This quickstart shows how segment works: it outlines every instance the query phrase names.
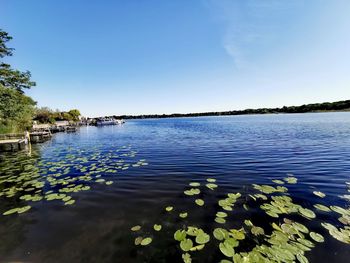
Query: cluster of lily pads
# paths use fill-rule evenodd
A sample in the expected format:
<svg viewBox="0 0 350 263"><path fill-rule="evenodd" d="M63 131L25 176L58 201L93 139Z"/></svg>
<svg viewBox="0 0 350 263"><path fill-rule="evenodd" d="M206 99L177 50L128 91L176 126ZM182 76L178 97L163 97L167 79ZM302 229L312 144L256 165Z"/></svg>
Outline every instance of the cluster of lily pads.
<svg viewBox="0 0 350 263"><path fill-rule="evenodd" d="M203 250L207 244L215 245L223 258L220 263L239 262L309 262L305 254L313 249L317 243L322 243L325 239L323 235L310 229L304 224L297 222L298 218L314 219L318 213L330 213L334 212L340 215L339 220L340 226L335 226L327 222L321 222L320 226L328 230L329 234L339 241L350 244L350 208L344 208L337 206L327 206L323 204L314 204L313 209L304 207L294 202L285 185L297 183L297 178L290 174L285 178L272 180L272 185L261 185L253 184L251 188L259 193L248 194L246 198L240 193L227 193L225 198L218 200L216 207L216 212L213 216L215 224L211 232L206 232L197 226L182 223L180 229L175 226L174 239L182 253L182 260L186 263L192 262L194 252ZM252 221L258 222L259 218L244 219L239 229L224 227L231 222L237 223L234 214L235 208L241 206L246 210L250 209L246 206L250 196L250 202L258 202L254 208L260 208L270 218L268 227L256 226ZM195 204L199 206L205 206L205 201L196 197L203 191L200 182L191 182L188 187L184 190L184 194L190 198L195 198ZM147 246L151 243L156 233L152 234L148 233L146 237L136 236L135 245ZM214 178L208 178L205 187L213 191L218 187ZM312 193L320 198L325 198L326 194L318 191ZM164 209L173 215L174 207L169 206ZM179 217L184 218L188 217L188 212L180 212ZM154 230L159 231L163 230L162 226L154 225ZM135 226L131 230L137 232L141 229L141 226ZM173 227L168 223L166 227Z"/></svg>
<svg viewBox="0 0 350 263"><path fill-rule="evenodd" d="M32 202L38 202L43 200L50 201L59 200L65 205L71 205L75 203L73 194L82 191L89 191L94 184L101 184L110 185L114 182L112 179L118 173L131 167L138 167L148 165L145 159L134 160L138 151L132 150L130 145L119 147L110 147L111 150L107 151L102 147L77 148L69 147L62 145L61 147L57 146L53 149L46 149L46 155L42 157L36 152L31 156L24 155L20 153L15 156L7 156L0 164L0 197L21 200L22 206L13 207L1 213L4 215L19 214L30 211Z"/></svg>

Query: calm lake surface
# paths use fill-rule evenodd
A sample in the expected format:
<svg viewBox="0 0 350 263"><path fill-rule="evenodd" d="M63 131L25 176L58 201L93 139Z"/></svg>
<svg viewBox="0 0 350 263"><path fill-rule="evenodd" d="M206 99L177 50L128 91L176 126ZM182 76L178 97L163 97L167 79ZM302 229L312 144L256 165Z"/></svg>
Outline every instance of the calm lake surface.
<svg viewBox="0 0 350 263"><path fill-rule="evenodd" d="M319 204L349 209L350 200L343 197L350 194L350 156L350 113L315 113L311 114L264 115L136 120L129 120L123 126L103 127L83 127L76 133L56 133L52 140L42 144L32 146L31 153L2 154L0 158L0 262L182 262L182 252L178 242L173 237L175 231L190 226L200 227L210 235L210 240L201 251L189 252L194 262L218 262L222 259L231 259L222 254L212 233L215 228L245 228L246 236L235 249L237 253L251 251L256 245L265 244L264 237L254 237L243 222L248 219L265 230L265 234L270 235L273 230L271 223L282 224L284 217L306 225L309 230L322 234L325 242L319 243L307 237L315 246L304 254L310 262L350 262L350 245L335 239L320 223L326 222L342 229L347 225L339 221L340 213L319 211L312 205ZM270 202L273 195L289 195L294 203L314 211L317 217L309 219L297 213L280 214L278 218L269 216L260 208L261 204ZM251 184L278 186L272 180L286 178L288 173L297 178L297 184L282 184L289 189L284 193L265 194L269 199L265 201L261 199L256 200L248 195L261 194ZM221 210L218 201L227 197L227 193L242 193L231 211ZM189 182L199 182L201 193L196 196L186 196L183 191L190 189ZM137 236L154 238L149 246L135 246L134 241ZM217 211L224 211L228 214L225 225L214 222ZM30 205L30 209L19 214L2 215L5 211ZM213 190L206 188L207 178L215 178L217 187ZM129 229L137 224L143 227L139 232L133 232ZM193 201L197 198L203 199L206 203L201 207ZM162 224L160 232L153 230L153 224ZM319 191L325 194L323 199L312 192ZM189 217L179 218L180 212L187 212ZM63 202L55 193L66 195ZM170 213L164 210L169 206L174 206ZM33 201L28 196L37 197Z"/></svg>

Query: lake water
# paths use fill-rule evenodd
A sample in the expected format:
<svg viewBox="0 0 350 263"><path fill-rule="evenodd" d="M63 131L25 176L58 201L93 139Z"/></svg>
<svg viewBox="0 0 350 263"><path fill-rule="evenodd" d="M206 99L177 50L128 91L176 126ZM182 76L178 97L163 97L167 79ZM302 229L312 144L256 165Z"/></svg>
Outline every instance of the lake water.
<svg viewBox="0 0 350 263"><path fill-rule="evenodd" d="M188 251L194 262L218 262L222 259L233 260L220 252L219 241L213 237L214 228L237 229L244 227L245 237L234 249L236 253L248 252L261 245L271 245L267 240L273 231L271 223L281 226L286 218L303 224L311 231L321 234L325 242L316 242L306 234L304 238L313 243L304 255L311 262L350 262L350 245L336 239L320 224L325 222L344 230L349 222L340 222L341 213L332 210L328 212L318 210L312 205L319 204L349 209L350 181L350 113L315 113L311 114L261 115L137 120L129 120L123 126L103 127L83 127L76 133L56 133L52 140L38 145L33 145L30 153L2 154L0 158L0 262L182 262L182 252L178 241L174 240L174 231L192 226L198 227L210 235L210 240L201 251ZM290 196L295 204L314 211L316 218L306 218L298 212L282 213L275 217L268 216L259 205L271 202L271 196ZM241 193L231 211L224 210L218 205L218 201L227 197L227 193ZM254 188L252 184L288 187L288 191L265 194ZM265 229L265 235L254 236L243 220L251 220L253 224ZM153 238L153 242L146 246L135 245L134 241L137 236ZM217 211L227 212L226 223L220 224L215 221ZM200 188L200 195L186 196L184 191L192 188ZM206 187L208 177L216 180L217 188L212 190ZM14 208L23 208L17 214L1 215ZM288 176L297 178L297 183L287 183L284 179ZM158 232L153 229L153 224L162 224L162 229ZM202 199L205 203L202 207L195 203L194 199ZM314 195L314 190L326 194L324 198ZM201 187L190 187L189 182L199 182ZM129 229L140 224L141 230L134 232ZM268 199L264 200L253 194L264 194ZM178 216L183 212L189 213L185 219ZM271 180L282 180L284 184L275 183ZM172 205L173 210L168 212L164 209ZM294 245L297 240L290 240Z"/></svg>

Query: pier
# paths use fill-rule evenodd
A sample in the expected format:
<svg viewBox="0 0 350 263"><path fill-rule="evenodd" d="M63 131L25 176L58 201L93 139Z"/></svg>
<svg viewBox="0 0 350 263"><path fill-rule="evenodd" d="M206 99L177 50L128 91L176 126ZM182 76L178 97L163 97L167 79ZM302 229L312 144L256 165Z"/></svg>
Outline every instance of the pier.
<svg viewBox="0 0 350 263"><path fill-rule="evenodd" d="M21 150L25 148L28 142L28 139L27 139L25 134L7 134L5 135L0 135L0 152L11 151L16 151Z"/></svg>

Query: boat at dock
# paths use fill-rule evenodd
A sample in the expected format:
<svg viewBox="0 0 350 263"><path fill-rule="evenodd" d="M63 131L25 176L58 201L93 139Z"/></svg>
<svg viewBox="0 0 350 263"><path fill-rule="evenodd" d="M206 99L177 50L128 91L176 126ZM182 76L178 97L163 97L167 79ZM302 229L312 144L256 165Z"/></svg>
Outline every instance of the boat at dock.
<svg viewBox="0 0 350 263"><path fill-rule="evenodd" d="M96 121L96 125L99 126L117 125L121 125L121 124L125 123L125 121L120 119L106 118L101 118L97 120Z"/></svg>

